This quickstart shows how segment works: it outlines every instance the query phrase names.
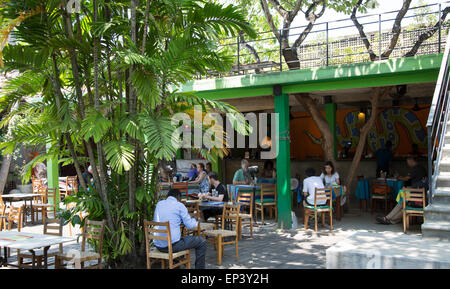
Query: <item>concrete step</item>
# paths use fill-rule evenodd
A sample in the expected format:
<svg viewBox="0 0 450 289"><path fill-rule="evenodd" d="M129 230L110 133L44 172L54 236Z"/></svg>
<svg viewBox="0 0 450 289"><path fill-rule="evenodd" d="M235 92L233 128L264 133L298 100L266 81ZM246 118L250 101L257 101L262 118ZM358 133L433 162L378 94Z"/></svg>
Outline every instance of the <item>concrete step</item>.
<svg viewBox="0 0 450 289"><path fill-rule="evenodd" d="M434 193L433 199L433 203L443 204L450 205L450 187L438 187Z"/></svg>
<svg viewBox="0 0 450 289"><path fill-rule="evenodd" d="M432 204L426 207L424 212L426 221L430 220L431 221L446 221L450 222L450 205L445 204L441 204L434 202Z"/></svg>
<svg viewBox="0 0 450 289"><path fill-rule="evenodd" d="M446 173L450 173L450 158L446 159L443 158L441 161L439 166L440 172Z"/></svg>
<svg viewBox="0 0 450 289"><path fill-rule="evenodd" d="M426 220L426 222L421 226L423 237L425 238L443 240L449 241L450 239L450 221L436 221Z"/></svg>
<svg viewBox="0 0 450 289"><path fill-rule="evenodd" d="M441 162L443 161L450 160L450 144L445 144L442 148L441 155L442 153L442 157Z"/></svg>
<svg viewBox="0 0 450 289"><path fill-rule="evenodd" d="M425 239L417 235L403 234L396 234L385 232L378 233L370 232L358 232L340 241L326 250L326 259L327 269L434 269L450 269L450 242L446 241L437 241L429 239Z"/></svg>
<svg viewBox="0 0 450 289"><path fill-rule="evenodd" d="M438 188L437 188L433 196L433 204L436 203L441 204L445 204L450 206L450 187L440 187Z"/></svg>
<svg viewBox="0 0 450 289"><path fill-rule="evenodd" d="M450 173L442 172L441 171L437 178L437 181L436 186L439 187L450 187Z"/></svg>

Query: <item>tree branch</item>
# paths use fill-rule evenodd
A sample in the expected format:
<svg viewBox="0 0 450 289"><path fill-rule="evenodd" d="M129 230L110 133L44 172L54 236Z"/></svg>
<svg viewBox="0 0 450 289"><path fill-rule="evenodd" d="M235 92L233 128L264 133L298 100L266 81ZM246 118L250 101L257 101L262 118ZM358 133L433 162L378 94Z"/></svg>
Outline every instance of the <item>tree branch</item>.
<svg viewBox="0 0 450 289"><path fill-rule="evenodd" d="M325 1L323 0L316 0L318 1L314 1L314 3L310 5L305 13L305 19L310 22L309 23L302 33L299 36L294 43L295 44L291 47L294 49L298 48L303 42L309 34L314 26L314 25L318 18L322 17L325 11L326 5ZM315 14L314 12L314 8L318 6L321 2L322 4L322 9L319 14Z"/></svg>
<svg viewBox="0 0 450 289"><path fill-rule="evenodd" d="M276 0L269 0L270 3L274 6L277 11L283 18L284 19L288 19L289 17L289 12Z"/></svg>
<svg viewBox="0 0 450 289"><path fill-rule="evenodd" d="M256 62L259 63L261 62L259 55L255 48L246 42L244 37L244 33L241 31L239 34L239 45L244 47L252 54L255 59ZM260 73L262 71L258 68L256 68L255 71L256 73Z"/></svg>
<svg viewBox="0 0 450 289"><path fill-rule="evenodd" d="M446 7L442 12L441 18L439 20L434 26L431 30L429 30L426 32L421 34L416 42L409 52L406 53L403 57L415 56L423 42L432 37L434 34L439 28L445 20L447 15L450 11L450 7Z"/></svg>
<svg viewBox="0 0 450 289"><path fill-rule="evenodd" d="M404 0L403 3L402 7L399 11L394 22L392 30L393 35L391 39L389 47L382 53L381 58L384 59L389 58L390 55L394 49L398 41L399 36L401 31L401 24L402 20L407 12L409 8L410 4L412 0Z"/></svg>
<svg viewBox="0 0 450 289"><path fill-rule="evenodd" d="M281 37L279 32L275 25L273 18L269 10L269 8L266 0L260 0L260 3L262 8L265 15L265 17L275 36L278 40L280 43L281 41Z"/></svg>
<svg viewBox="0 0 450 289"><path fill-rule="evenodd" d="M352 162L346 181L347 188L347 192L351 192L351 183L353 179L360 162L362 154L366 141L367 136L372 128L375 124L377 117L378 109L380 101L385 97L386 97L391 90L391 87L387 87L383 88L382 87L378 87L374 89L374 90L370 99L371 105L371 117L361 129L360 132L360 138Z"/></svg>

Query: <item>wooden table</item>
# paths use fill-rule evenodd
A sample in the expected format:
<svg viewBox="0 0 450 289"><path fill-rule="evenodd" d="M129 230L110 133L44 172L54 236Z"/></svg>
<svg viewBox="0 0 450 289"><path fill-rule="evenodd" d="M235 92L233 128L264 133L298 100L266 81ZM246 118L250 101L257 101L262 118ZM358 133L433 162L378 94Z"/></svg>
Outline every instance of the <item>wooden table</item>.
<svg viewBox="0 0 450 289"><path fill-rule="evenodd" d="M0 259L0 266L9 266L8 261L7 248L21 250L28 250L32 255L32 268L41 268L41 266L36 267L35 250L38 249L43 248L44 258L44 264L42 268L46 269L48 268L47 255L49 248L53 245L57 245L77 240L74 238L56 236L31 233L23 232L5 231L0 233L0 248L3 247L4 249L4 257Z"/></svg>
<svg viewBox="0 0 450 289"><path fill-rule="evenodd" d="M29 199L30 203L30 215L32 211L32 201L34 197L38 197L43 195L45 194L33 194L35 193L29 194L23 194L17 193L19 194L13 194L1 195L1 196L5 201L9 201L11 206L13 199L19 199L20 201L24 201L25 205L25 209L27 206L27 202ZM24 210L24 217L26 216L26 210ZM27 223L27 222L26 218L24 218L24 222Z"/></svg>

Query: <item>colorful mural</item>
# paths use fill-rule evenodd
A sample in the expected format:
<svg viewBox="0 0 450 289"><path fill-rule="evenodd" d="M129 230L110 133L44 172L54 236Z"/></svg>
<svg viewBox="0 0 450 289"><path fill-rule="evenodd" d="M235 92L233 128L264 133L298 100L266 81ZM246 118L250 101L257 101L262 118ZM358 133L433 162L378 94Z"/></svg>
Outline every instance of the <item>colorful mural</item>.
<svg viewBox="0 0 450 289"><path fill-rule="evenodd" d="M394 154L401 156L411 154L412 148L412 144L416 144L420 152L426 152L427 146L425 124L428 114L429 108L418 111L413 111L411 106L406 107L382 108L379 111L376 127L372 128L367 138L368 149L373 152L384 145L387 140L392 140ZM299 159L318 158L323 157L323 152L321 147L322 141L321 135L315 124L307 113L298 113L293 116L298 118L291 120L291 151L294 151L295 158ZM350 141L352 144L351 150L354 150L359 142L359 135L358 118L359 110L338 110L336 116L337 125L336 130L338 145L338 151L342 150L343 145ZM299 146L303 149L298 150Z"/></svg>

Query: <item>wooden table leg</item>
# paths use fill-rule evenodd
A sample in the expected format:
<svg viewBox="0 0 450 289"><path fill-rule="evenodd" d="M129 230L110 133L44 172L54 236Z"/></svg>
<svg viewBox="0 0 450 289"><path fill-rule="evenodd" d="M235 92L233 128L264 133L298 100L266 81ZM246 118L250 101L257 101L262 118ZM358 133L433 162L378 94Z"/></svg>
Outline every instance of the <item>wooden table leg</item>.
<svg viewBox="0 0 450 289"><path fill-rule="evenodd" d="M48 251L50 247L51 246L46 246L48 247L44 247L43 252L43 253L44 269L48 269Z"/></svg>
<svg viewBox="0 0 450 289"><path fill-rule="evenodd" d="M36 258L34 250L29 250L29 251L32 255L32 269L36 269L37 265L36 267Z"/></svg>
<svg viewBox="0 0 450 289"><path fill-rule="evenodd" d="M0 255L0 267L7 266L7 250L5 246L4 248L4 257L1 257ZM0 251L1 253L1 249L0 247Z"/></svg>

